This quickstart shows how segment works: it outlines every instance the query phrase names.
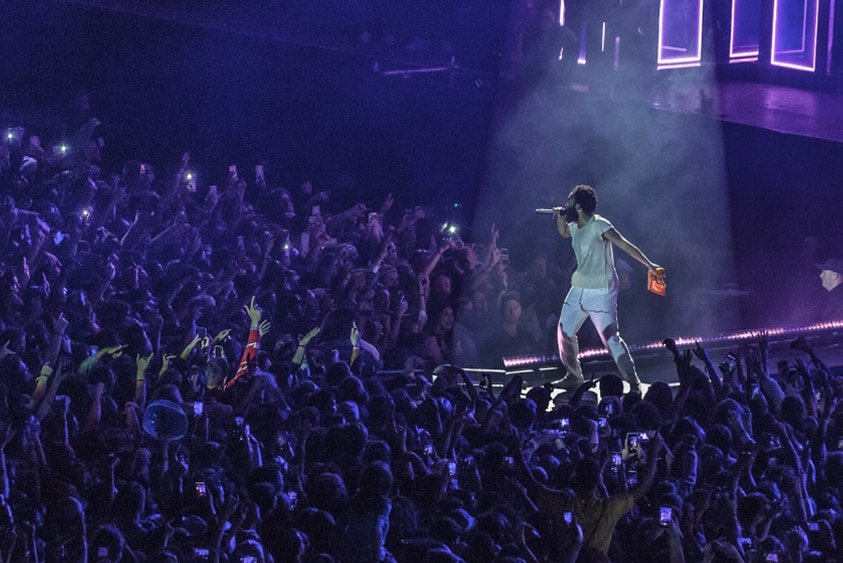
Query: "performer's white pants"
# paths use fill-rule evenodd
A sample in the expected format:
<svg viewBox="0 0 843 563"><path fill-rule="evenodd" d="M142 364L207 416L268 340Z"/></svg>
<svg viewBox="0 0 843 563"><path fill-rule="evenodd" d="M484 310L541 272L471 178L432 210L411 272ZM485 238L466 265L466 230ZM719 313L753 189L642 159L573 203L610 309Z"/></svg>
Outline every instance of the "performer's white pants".
<svg viewBox="0 0 843 563"><path fill-rule="evenodd" d="M587 318L591 319L600 336L604 345L610 353L618 367L621 377L635 387L640 383L628 347L618 333L617 306L617 289L613 288L589 289L572 286L563 304L557 329L559 356L568 373L580 378L582 377L582 369L578 357L579 351L577 333Z"/></svg>

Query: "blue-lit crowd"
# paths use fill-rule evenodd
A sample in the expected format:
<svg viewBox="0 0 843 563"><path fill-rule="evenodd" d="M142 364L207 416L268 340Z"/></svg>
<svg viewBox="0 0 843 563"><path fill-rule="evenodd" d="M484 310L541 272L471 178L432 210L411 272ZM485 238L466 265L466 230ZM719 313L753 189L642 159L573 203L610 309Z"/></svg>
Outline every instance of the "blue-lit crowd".
<svg viewBox="0 0 843 563"><path fill-rule="evenodd" d="M600 372L566 393L544 383L530 387L517 375L498 385L474 366L498 367L502 357L553 350L557 315L571 276L540 252L510 258L495 228L464 241L437 206L399 206L394 193L340 208L334 193L309 181L280 186L270 163L221 163L216 181L198 182L188 152L162 164L133 159L112 170L103 164L101 126L84 104L63 139L41 139L37 130L9 126L0 141L0 555L3 562L469 562L834 561L843 549L843 409L843 375L825 364L803 337L792 342L794 360L772 365L765 333L742 343L722 363L699 346L681 349L668 337L680 386L657 382L641 393L627 391L617 374Z"/></svg>

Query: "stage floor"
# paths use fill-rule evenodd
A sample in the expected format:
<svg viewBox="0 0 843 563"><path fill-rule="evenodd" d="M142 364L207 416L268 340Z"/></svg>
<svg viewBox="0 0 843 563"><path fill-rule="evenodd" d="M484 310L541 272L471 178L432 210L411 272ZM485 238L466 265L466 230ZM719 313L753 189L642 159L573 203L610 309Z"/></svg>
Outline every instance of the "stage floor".
<svg viewBox="0 0 843 563"><path fill-rule="evenodd" d="M646 105L658 110L707 116L724 122L740 124L777 132L843 143L843 94L838 92L814 90L737 78L717 79L703 69L659 70L656 75L663 78L641 83L617 81L616 85L607 90L575 82L566 88L591 96L609 98L620 104Z"/></svg>

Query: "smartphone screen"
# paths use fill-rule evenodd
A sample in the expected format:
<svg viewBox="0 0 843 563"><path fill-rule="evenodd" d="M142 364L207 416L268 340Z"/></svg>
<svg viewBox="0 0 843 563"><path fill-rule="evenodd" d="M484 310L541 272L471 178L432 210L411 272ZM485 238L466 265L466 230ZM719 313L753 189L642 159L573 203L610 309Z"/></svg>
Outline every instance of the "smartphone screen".
<svg viewBox="0 0 843 563"><path fill-rule="evenodd" d="M720 365L720 369L726 373L731 374L734 370L736 366L736 356L730 352L724 358Z"/></svg>
<svg viewBox="0 0 843 563"><path fill-rule="evenodd" d="M765 438L764 444L767 451L776 451L781 449L782 445L780 439L775 434L769 433L765 433L764 440Z"/></svg>
<svg viewBox="0 0 843 563"><path fill-rule="evenodd" d="M504 265L508 265L510 262L510 253L508 248L500 248L500 262Z"/></svg>
<svg viewBox="0 0 843 563"><path fill-rule="evenodd" d="M207 496L207 490L206 483L203 481L197 481L195 484L195 490L197 494L199 497L203 497Z"/></svg>
<svg viewBox="0 0 843 563"><path fill-rule="evenodd" d="M627 446L627 450L631 453L636 452L637 450L639 439L639 433L628 433L626 439Z"/></svg>
<svg viewBox="0 0 843 563"><path fill-rule="evenodd" d="M660 525L665 527L669 526L672 522L673 511L672 507L666 506L661 506L659 509L659 521Z"/></svg>
<svg viewBox="0 0 843 563"><path fill-rule="evenodd" d="M622 464L622 453L613 453L611 460L611 468L612 472L618 472Z"/></svg>

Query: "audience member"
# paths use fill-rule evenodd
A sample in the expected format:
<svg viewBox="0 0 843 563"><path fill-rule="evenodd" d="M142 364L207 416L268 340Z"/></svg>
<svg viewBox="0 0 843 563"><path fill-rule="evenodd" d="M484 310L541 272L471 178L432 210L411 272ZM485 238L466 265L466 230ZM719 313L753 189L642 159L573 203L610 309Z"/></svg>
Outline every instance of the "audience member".
<svg viewBox="0 0 843 563"><path fill-rule="evenodd" d="M214 186L196 185L185 153L170 174L155 174L151 165L135 159L104 183L102 128L81 95L69 125L78 154L43 151L41 139L18 128L0 141L0 557L4 561L325 561L709 561L832 560L843 541L843 440L843 379L826 366L802 338L793 345L808 358L770 368L767 335L735 349L736 361L715 368L702 347L681 351L672 339L664 342L675 358L679 389L655 383L644 396L627 393L617 373L583 383L564 404L554 405L549 387L534 387L522 397L522 379L516 375L499 391L486 376L477 385L465 368L542 350L556 292L541 254L531 255L525 272L513 274L493 228L483 247L438 230L434 211L421 207L394 214L391 194L372 212L364 201L342 209L309 182L297 187L272 184L270 167L251 185L233 168ZM824 287L837 296L843 268L833 259L821 266ZM830 306L828 320L843 318ZM599 385L599 405L590 389Z"/></svg>

